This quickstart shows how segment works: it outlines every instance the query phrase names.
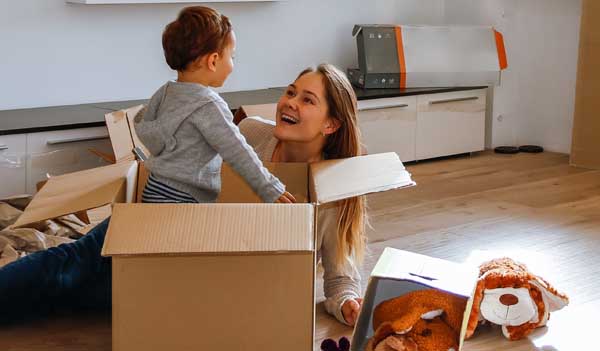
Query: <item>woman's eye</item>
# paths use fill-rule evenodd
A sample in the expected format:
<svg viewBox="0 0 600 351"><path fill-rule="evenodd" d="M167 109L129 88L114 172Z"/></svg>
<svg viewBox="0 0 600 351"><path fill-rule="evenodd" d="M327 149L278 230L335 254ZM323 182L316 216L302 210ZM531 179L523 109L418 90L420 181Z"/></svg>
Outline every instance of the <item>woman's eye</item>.
<svg viewBox="0 0 600 351"><path fill-rule="evenodd" d="M312 104L313 104L313 102L310 98L306 98L304 99L305 103Z"/></svg>
<svg viewBox="0 0 600 351"><path fill-rule="evenodd" d="M286 92L287 96L291 96L290 97L294 96L294 92L290 90L289 90Z"/></svg>

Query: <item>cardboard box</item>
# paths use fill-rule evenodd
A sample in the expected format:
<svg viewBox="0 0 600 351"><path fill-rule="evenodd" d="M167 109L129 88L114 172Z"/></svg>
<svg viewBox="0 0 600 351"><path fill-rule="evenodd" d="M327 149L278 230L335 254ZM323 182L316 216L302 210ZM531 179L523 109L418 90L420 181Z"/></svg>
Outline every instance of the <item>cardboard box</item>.
<svg viewBox="0 0 600 351"><path fill-rule="evenodd" d="M244 118L254 116L258 116L269 120L276 121L276 115L277 103L272 103L270 104L246 105L240 106L236 111L234 118L234 122L237 126Z"/></svg>
<svg viewBox="0 0 600 351"><path fill-rule="evenodd" d="M491 27L475 26L456 26L448 27L392 25L356 25L353 30L357 43L359 70L349 70L349 79L357 86L363 88L407 88L430 87L481 86L500 84L501 70L508 68L503 35Z"/></svg>
<svg viewBox="0 0 600 351"><path fill-rule="evenodd" d="M596 1L584 0L582 6L582 16L581 23L577 79L571 150L570 155L570 164L574 166L599 170L600 162L600 120L597 116L600 109L600 70L598 63L600 56L600 22L596 21L600 16L600 7Z"/></svg>
<svg viewBox="0 0 600 351"><path fill-rule="evenodd" d="M478 271L477 267L452 262L391 248L386 248L377 263L371 274L365 295L361 312L354 330L351 345L351 351L364 351L369 339L373 336L373 313L377 305L382 302L418 290L422 290L431 288L448 292L460 297L464 298L466 307L463 316L463 320L459 343L459 350L462 346L472 305L472 299L478 276Z"/></svg>
<svg viewBox="0 0 600 351"><path fill-rule="evenodd" d="M143 165L134 160L132 148L141 146L130 123L132 116L140 109L136 107L106 115L117 164L50 180L36 197L36 201L46 206L46 213L31 213L28 220L40 220L47 215L70 211L74 212L108 202L115 203L102 254L113 257L113 350L215 350L310 350L313 346L315 329L315 276L317 213L322 204L335 205L335 201L355 196L415 185L395 153L382 154L308 164L302 163L265 164L283 182L300 203L289 205L262 203L245 182L225 164L222 171L222 190L218 204L132 204L137 188L137 199L145 179ZM70 193L73 205L66 208L47 197L65 189Z"/></svg>

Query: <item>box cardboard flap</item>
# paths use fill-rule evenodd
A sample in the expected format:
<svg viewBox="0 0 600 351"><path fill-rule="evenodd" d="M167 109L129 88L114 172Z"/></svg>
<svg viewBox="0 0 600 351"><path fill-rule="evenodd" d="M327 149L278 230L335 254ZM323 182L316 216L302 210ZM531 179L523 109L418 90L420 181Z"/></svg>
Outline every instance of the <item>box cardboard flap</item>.
<svg viewBox="0 0 600 351"><path fill-rule="evenodd" d="M122 110L105 114L105 119L116 162L131 161L135 160L135 156L132 151L134 147L130 131L126 111Z"/></svg>
<svg viewBox="0 0 600 351"><path fill-rule="evenodd" d="M308 203L308 164L304 163L278 163L264 162L264 166L286 186L286 190L292 194L296 199L298 203ZM222 189L217 202L222 203L263 203L260 198L239 174L228 165L224 163L221 172Z"/></svg>
<svg viewBox="0 0 600 351"><path fill-rule="evenodd" d="M117 204L114 208L102 253L107 256L122 255L175 254L238 253L297 251L310 252L314 250L313 206L306 204L283 205L279 204Z"/></svg>
<svg viewBox="0 0 600 351"><path fill-rule="evenodd" d="M238 108L234 117L234 121L237 125L242 120L248 117L258 116L268 120L276 121L276 113L277 103L272 103L270 104L247 105L243 105Z"/></svg>
<svg viewBox="0 0 600 351"><path fill-rule="evenodd" d="M410 174L405 168L396 153L390 152L342 159L328 160L310 164L310 202L321 204L367 194L415 185Z"/></svg>
<svg viewBox="0 0 600 351"><path fill-rule="evenodd" d="M129 128L130 130L134 148L138 148L147 156L151 155L150 154L147 148L143 144L137 135L134 126L134 119L137 114L144 108L144 105L138 105L125 110L129 124Z"/></svg>
<svg viewBox="0 0 600 351"><path fill-rule="evenodd" d="M111 142L115 156L116 162L136 160L136 156L132 149L136 148L140 148L146 155L150 155L148 151L142 143L137 135L133 126L135 116L143 109L144 105L138 105L130 108L109 113L105 115L105 118Z"/></svg>
<svg viewBox="0 0 600 351"><path fill-rule="evenodd" d="M49 178L48 181L34 197L13 227L22 227L40 221L99 207L116 202L132 201L135 190L135 179L137 175L137 162L130 161Z"/></svg>
<svg viewBox="0 0 600 351"><path fill-rule="evenodd" d="M394 249L388 247L384 251L371 274L372 277L387 278L399 280L408 280L427 285L462 296L469 297L473 292L478 275L478 271L476 267L452 262L401 250Z"/></svg>

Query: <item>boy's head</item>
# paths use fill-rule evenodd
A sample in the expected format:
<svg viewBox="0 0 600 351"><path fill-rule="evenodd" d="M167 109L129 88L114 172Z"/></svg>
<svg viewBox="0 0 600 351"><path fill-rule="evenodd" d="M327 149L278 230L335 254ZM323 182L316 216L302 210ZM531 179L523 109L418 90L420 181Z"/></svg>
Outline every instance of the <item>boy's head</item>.
<svg viewBox="0 0 600 351"><path fill-rule="evenodd" d="M189 76L200 77L202 82L208 85L217 87L222 85L233 69L233 57L235 50L235 37L231 23L227 17L210 8L199 6L185 7L179 14L176 20L167 25L163 33L162 41L165 57L168 64L172 69Z"/></svg>

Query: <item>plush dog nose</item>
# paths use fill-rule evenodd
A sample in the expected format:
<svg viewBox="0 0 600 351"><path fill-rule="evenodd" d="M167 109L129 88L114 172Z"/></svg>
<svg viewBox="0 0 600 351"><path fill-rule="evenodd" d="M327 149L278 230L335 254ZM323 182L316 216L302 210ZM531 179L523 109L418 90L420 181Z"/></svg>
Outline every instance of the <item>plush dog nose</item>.
<svg viewBox="0 0 600 351"><path fill-rule="evenodd" d="M514 295L510 294L503 294L499 299L502 304L508 306L516 305L519 301L518 297Z"/></svg>

